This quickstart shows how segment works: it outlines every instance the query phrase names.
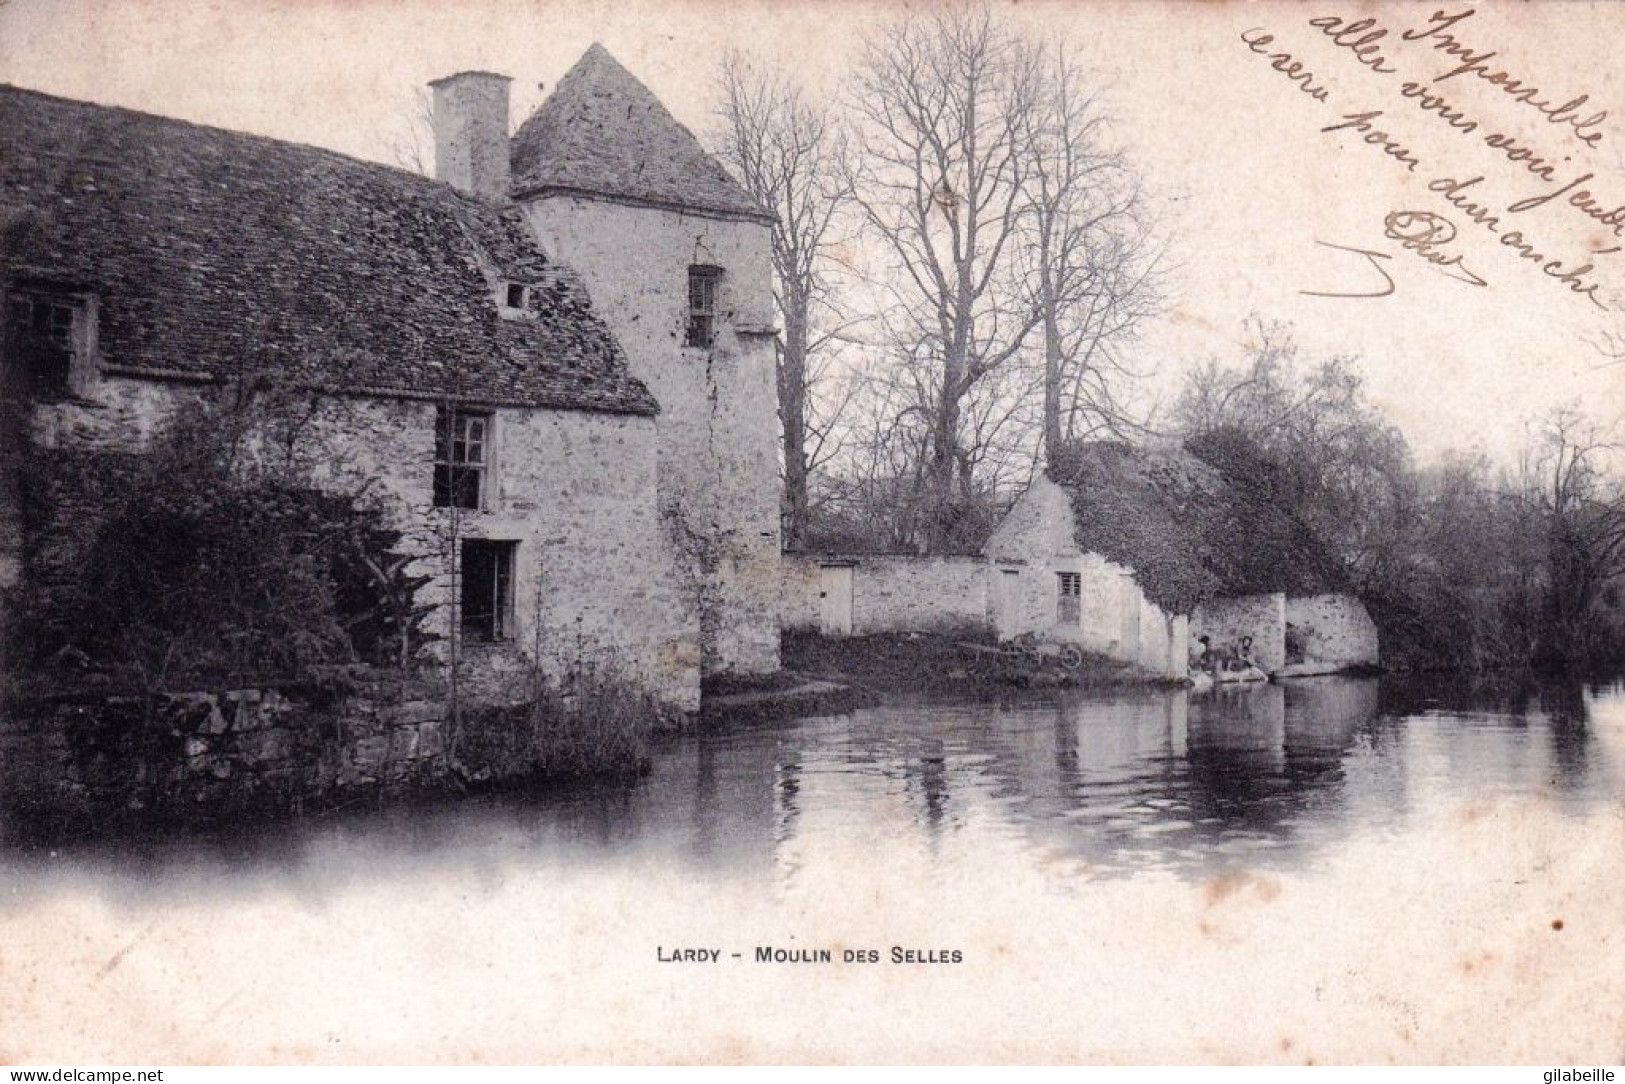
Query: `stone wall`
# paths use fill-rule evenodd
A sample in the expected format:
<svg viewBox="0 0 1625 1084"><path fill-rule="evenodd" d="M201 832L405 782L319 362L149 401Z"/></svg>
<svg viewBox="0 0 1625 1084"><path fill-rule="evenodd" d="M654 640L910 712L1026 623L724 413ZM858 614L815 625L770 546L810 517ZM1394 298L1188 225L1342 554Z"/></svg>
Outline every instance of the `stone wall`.
<svg viewBox="0 0 1625 1084"><path fill-rule="evenodd" d="M886 632L986 630L990 619L988 607L988 565L979 557L923 557L903 555L867 555L848 557L796 554L783 557L782 623L786 629L818 629L820 625L824 566L833 561L852 568L852 634L859 635Z"/></svg>
<svg viewBox="0 0 1625 1084"><path fill-rule="evenodd" d="M430 618L430 631L447 636L456 625L452 558L465 538L514 541L513 632L506 644L465 644L458 668L496 700L529 669L526 660L535 656L554 679L581 662L614 669L682 711L699 708L699 615L663 533L657 496L655 425L646 417L567 411L506 409L493 412L490 467L483 509L457 512L433 507L434 404L412 400L327 398L307 418L296 450L303 469L318 485L378 503L389 525L404 532L399 550L419 556L408 572L432 578L420 597L440 606ZM47 449L59 446L140 451L179 409L208 393L196 386L112 379L98 383L89 402L41 407L34 420L35 441ZM263 434L257 453L274 454Z"/></svg>
<svg viewBox="0 0 1625 1084"><path fill-rule="evenodd" d="M1317 669L1341 669L1360 665L1375 666L1380 660L1377 628L1363 604L1354 596L1343 594L1324 594L1313 596L1287 598L1285 605L1285 619L1289 648L1287 661Z"/></svg>
<svg viewBox="0 0 1625 1084"><path fill-rule="evenodd" d="M149 703L140 697L114 697L25 706L0 719L0 804L10 816L93 817L135 812L181 815L239 809L294 811L306 803L329 804L347 793L428 784L447 775L448 711L440 697L380 685L325 703L270 687L165 695Z"/></svg>
<svg viewBox="0 0 1625 1084"><path fill-rule="evenodd" d="M207 385L196 382L142 380L119 376L101 376L89 384L80 398L35 404L28 425L31 441L42 448L68 447L139 452L146 449L182 409L202 403L210 394Z"/></svg>
<svg viewBox="0 0 1625 1084"><path fill-rule="evenodd" d="M588 286L597 312L611 326L628 357L632 372L649 387L659 403L659 490L668 538L700 607L704 668L708 671L768 672L778 669L780 483L769 231L763 223L565 195L549 195L528 202L525 212L546 253L576 269ZM685 346L688 267L699 264L723 268L715 343L708 349Z"/></svg>
<svg viewBox="0 0 1625 1084"><path fill-rule="evenodd" d="M984 552L995 561L1032 562L1034 558L1056 555L1074 555L1080 552L1075 537L1075 525L1068 493L1045 475L1040 474L1011 508L984 548Z"/></svg>
<svg viewBox="0 0 1625 1084"><path fill-rule="evenodd" d="M1258 667L1268 673L1276 673L1286 664L1285 643L1285 594L1273 593L1211 600L1202 604L1191 616L1189 632L1190 647L1194 651L1200 652L1199 636L1208 635L1211 649L1220 652L1236 652L1243 637L1252 637L1251 658Z"/></svg>

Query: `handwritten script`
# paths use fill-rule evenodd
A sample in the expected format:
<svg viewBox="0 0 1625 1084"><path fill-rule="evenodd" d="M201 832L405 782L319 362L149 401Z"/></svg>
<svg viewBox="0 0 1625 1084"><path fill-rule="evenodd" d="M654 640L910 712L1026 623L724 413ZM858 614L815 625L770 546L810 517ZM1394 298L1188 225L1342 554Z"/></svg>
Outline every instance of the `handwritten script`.
<svg viewBox="0 0 1625 1084"><path fill-rule="evenodd" d="M1391 210L1382 218L1382 241L1356 245L1319 241L1368 280L1354 288L1301 290L1309 296L1379 298L1394 294L1393 256L1404 252L1447 278L1475 287L1488 287L1487 268L1470 269L1460 248L1471 236L1555 286L1601 310L1611 309L1599 292L1625 244L1625 191L1598 179L1598 149L1609 140L1608 115L1582 87L1546 84L1502 55L1500 48L1476 30L1473 8L1449 11L1418 8L1389 26L1374 17L1316 14L1283 29L1254 27L1240 33L1241 43L1279 75L1317 120L1318 132L1387 159L1394 168L1422 179L1436 206ZM1352 95L1340 88L1347 82L1357 87Z"/></svg>

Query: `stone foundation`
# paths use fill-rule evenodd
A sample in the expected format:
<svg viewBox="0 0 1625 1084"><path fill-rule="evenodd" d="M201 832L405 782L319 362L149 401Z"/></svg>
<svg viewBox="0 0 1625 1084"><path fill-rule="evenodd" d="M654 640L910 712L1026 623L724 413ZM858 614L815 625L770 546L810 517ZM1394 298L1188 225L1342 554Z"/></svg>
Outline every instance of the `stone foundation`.
<svg viewBox="0 0 1625 1084"><path fill-rule="evenodd" d="M326 702L320 696L266 688L168 694L152 699L116 696L34 703L14 709L0 726L0 805L10 818L101 818L133 813L179 816L239 810L282 811L333 804L349 795L427 785L448 776L449 710L440 694L378 687Z"/></svg>

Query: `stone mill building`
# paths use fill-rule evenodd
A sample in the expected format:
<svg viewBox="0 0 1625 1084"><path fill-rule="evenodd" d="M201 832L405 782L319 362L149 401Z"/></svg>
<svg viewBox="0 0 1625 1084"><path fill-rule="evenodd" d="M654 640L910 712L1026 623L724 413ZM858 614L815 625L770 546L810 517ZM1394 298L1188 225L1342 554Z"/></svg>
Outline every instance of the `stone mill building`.
<svg viewBox="0 0 1625 1084"><path fill-rule="evenodd" d="M7 87L0 88L0 281L7 334L3 368L32 445L70 456L82 449L140 450L181 410L252 372L271 373L321 397L305 428L312 476L337 488L369 487L443 601L433 617L473 673L498 684L539 655L545 670L586 653L612 661L675 707L697 708L702 673L778 669L779 511L769 217L631 73L595 44L511 136L507 78L466 71L433 83L437 176L434 180L315 148ZM0 579L30 576L8 482L0 491Z"/></svg>

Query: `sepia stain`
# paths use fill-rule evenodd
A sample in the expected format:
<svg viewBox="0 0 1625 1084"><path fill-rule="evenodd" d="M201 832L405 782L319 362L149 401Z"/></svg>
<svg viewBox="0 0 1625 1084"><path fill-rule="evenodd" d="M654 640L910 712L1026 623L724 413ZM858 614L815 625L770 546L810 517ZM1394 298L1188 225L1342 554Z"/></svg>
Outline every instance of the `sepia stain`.
<svg viewBox="0 0 1625 1084"><path fill-rule="evenodd" d="M1211 907L1225 900L1243 888L1247 882L1249 876L1239 873L1227 872L1220 874L1206 882L1203 887L1203 900L1205 905Z"/></svg>
<svg viewBox="0 0 1625 1084"><path fill-rule="evenodd" d="M1205 906L1212 907L1251 888L1255 896L1261 901L1268 902L1278 898L1282 891L1280 882L1272 878L1240 872L1226 872L1213 877L1203 885L1203 900Z"/></svg>
<svg viewBox="0 0 1625 1084"><path fill-rule="evenodd" d="M122 963L132 950L146 938L157 924L155 920L147 925L136 937L113 955L98 971L96 977L98 981L105 978Z"/></svg>
<svg viewBox="0 0 1625 1084"><path fill-rule="evenodd" d="M1554 918L1551 922L1551 929L1554 931L1562 931L1564 928L1564 919L1560 918Z"/></svg>

